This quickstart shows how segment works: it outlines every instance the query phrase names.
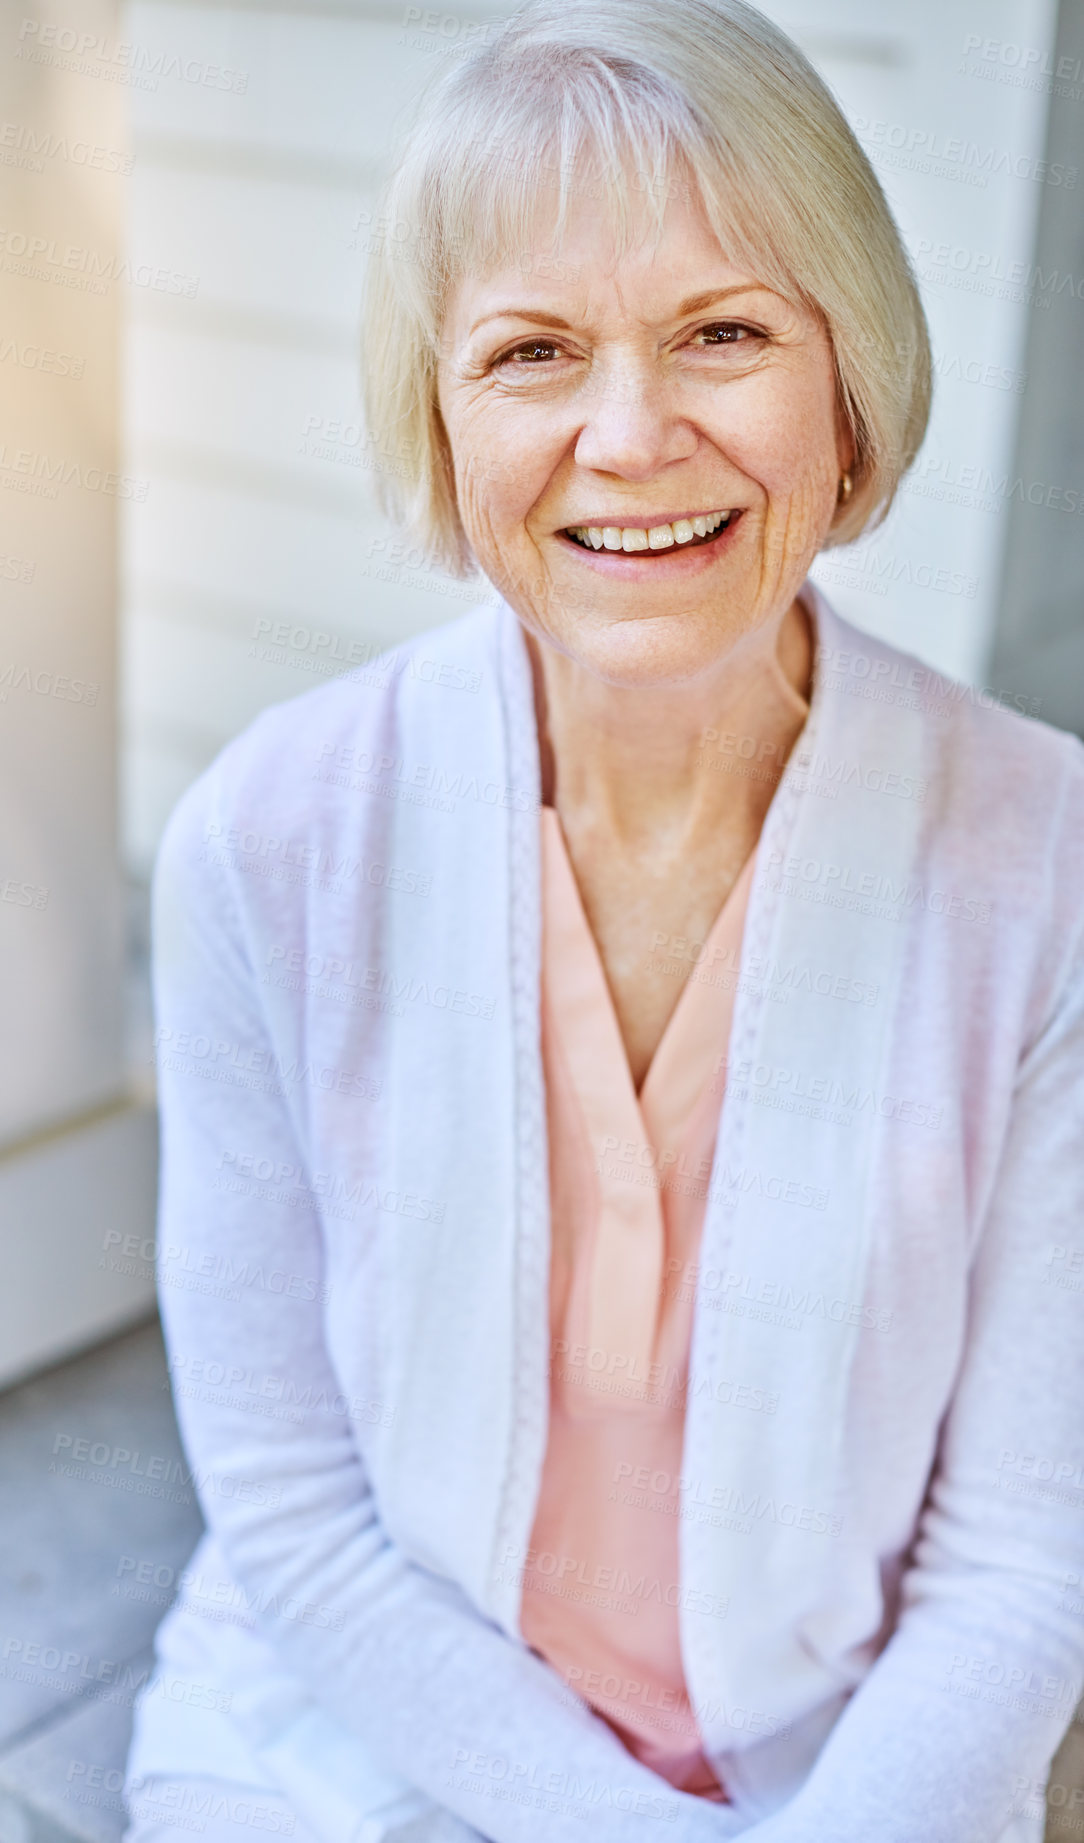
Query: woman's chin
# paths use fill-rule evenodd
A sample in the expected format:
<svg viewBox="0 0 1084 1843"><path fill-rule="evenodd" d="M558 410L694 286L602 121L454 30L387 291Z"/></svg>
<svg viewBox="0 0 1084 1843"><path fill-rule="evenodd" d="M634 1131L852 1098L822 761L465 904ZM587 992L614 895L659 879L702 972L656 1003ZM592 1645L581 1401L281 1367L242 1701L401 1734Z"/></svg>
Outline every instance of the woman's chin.
<svg viewBox="0 0 1084 1843"><path fill-rule="evenodd" d="M607 684L632 689L669 688L684 685L711 671L729 654L747 622L734 632L715 609L697 614L682 612L599 621L598 617L570 623L541 636L586 671Z"/></svg>

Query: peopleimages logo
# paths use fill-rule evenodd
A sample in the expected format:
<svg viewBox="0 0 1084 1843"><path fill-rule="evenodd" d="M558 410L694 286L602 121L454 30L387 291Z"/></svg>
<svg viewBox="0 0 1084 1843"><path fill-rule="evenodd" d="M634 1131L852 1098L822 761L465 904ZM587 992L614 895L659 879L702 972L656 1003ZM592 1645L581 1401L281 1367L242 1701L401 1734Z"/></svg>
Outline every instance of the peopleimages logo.
<svg viewBox="0 0 1084 1843"><path fill-rule="evenodd" d="M12 363L23 369L37 370L49 375L70 377L77 380L83 376L85 365L85 357L30 343L19 344L14 338L4 337L0 339L0 363Z"/></svg>
<svg viewBox="0 0 1084 1843"><path fill-rule="evenodd" d="M147 263L133 263L126 257L107 256L87 247L59 243L56 238L0 227L0 254L3 258L2 266L9 271L98 294L104 294L108 284L117 281L162 292L194 298L199 288L199 278Z"/></svg>
<svg viewBox="0 0 1084 1843"><path fill-rule="evenodd" d="M430 874L381 861L357 858L344 849L339 854L333 846L312 844L302 839L279 836L253 829L227 828L214 821L208 823L203 834L208 850L202 854L205 861L287 879L296 872L296 880L339 888L350 878L356 878L355 889L362 883L408 894L428 895L431 884Z"/></svg>
<svg viewBox="0 0 1084 1843"><path fill-rule="evenodd" d="M157 1589L166 1594L187 1593L192 1599L239 1612L249 1625L256 1614L269 1613L303 1624L341 1631L345 1624L345 1613L321 1603L299 1601L295 1596L269 1588L248 1589L232 1580L207 1576L188 1567L178 1568L128 1555L119 1557L116 1573L117 1580Z"/></svg>
<svg viewBox="0 0 1084 1843"><path fill-rule="evenodd" d="M871 157L882 162L932 172L941 177L959 177L984 188L990 176L1012 176L1073 189L1080 173L1077 168L954 136L945 136L935 129L916 127L903 123L855 117L853 125Z"/></svg>
<svg viewBox="0 0 1084 1843"><path fill-rule="evenodd" d="M573 1809L587 1815L593 1810L604 1807L675 1822L680 1808L676 1800L595 1779L583 1780L574 1772L550 1768L537 1761L518 1761L507 1756L497 1756L457 1747L452 1761L457 1776L452 1782L468 1789L489 1793L498 1790L518 1802L531 1803L532 1792L541 1801L560 1799L571 1801Z"/></svg>
<svg viewBox="0 0 1084 1843"><path fill-rule="evenodd" d="M920 268L920 274L927 280L939 280L938 271L970 280L977 292L993 293L995 283L1033 291L1039 298L1065 293L1084 299L1084 278L1058 269L1045 270L1036 264L946 241L936 243L928 238L918 238L914 251L917 264L928 262L928 268Z"/></svg>
<svg viewBox="0 0 1084 1843"><path fill-rule="evenodd" d="M456 811L453 800L468 799L480 804L524 811L539 811L538 796L531 790L505 786L457 771L453 773L434 763L410 761L387 752L363 749L352 745L327 743L320 744L314 778L334 779L323 765L333 766L336 771L357 777L372 777L355 782L334 780L334 784L358 785L359 789L404 796L429 795L448 803L443 810Z"/></svg>
<svg viewBox="0 0 1084 1843"><path fill-rule="evenodd" d="M991 905L982 899L915 882L908 876L897 882L888 875L817 858L773 850L767 854L761 887L779 889L788 896L793 894L827 902L831 906L847 906L851 902L871 902L883 908L887 919L897 920L913 910L984 924L990 921Z"/></svg>
<svg viewBox="0 0 1084 1843"><path fill-rule="evenodd" d="M0 482L4 487L52 499L58 498L59 488L73 485L83 490L141 502L146 500L149 482L110 470L73 460L59 459L45 452L22 448L12 449L0 441Z"/></svg>
<svg viewBox="0 0 1084 1843"><path fill-rule="evenodd" d="M850 788L923 802L926 796L927 784L923 779L867 762L833 757L823 751L799 746L794 755L794 772L810 783L822 782L830 785L835 789Z"/></svg>
<svg viewBox="0 0 1084 1843"><path fill-rule="evenodd" d="M963 50L965 56L975 56L981 60L1024 75L1032 74L1074 83L1084 80L1084 58L1061 55L1056 58L1052 53L1035 46L1027 46L976 33L968 33L964 39Z"/></svg>
<svg viewBox="0 0 1084 1843"><path fill-rule="evenodd" d="M39 172L44 171L44 162L54 160L88 167L92 170L125 175L131 172L135 157L121 150L83 140L73 140L49 130L38 130L22 124L9 121L0 126L0 160L5 164L15 164Z"/></svg>
<svg viewBox="0 0 1084 1843"><path fill-rule="evenodd" d="M131 40L111 40L103 35L53 22L24 18L19 29L16 57L155 92L163 76L201 87L243 95L248 88L248 73L165 50L153 51Z"/></svg>

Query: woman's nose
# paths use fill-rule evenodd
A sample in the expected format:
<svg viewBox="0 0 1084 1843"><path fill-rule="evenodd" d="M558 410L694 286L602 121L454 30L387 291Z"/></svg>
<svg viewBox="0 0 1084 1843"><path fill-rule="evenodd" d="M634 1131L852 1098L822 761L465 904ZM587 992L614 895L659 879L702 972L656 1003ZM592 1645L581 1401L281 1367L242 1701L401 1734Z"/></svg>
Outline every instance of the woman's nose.
<svg viewBox="0 0 1084 1843"><path fill-rule="evenodd" d="M584 420L574 448L574 458L579 466L632 479L648 479L668 464L690 458L697 448L697 432L683 415L673 387L636 369L597 374L584 386Z"/></svg>

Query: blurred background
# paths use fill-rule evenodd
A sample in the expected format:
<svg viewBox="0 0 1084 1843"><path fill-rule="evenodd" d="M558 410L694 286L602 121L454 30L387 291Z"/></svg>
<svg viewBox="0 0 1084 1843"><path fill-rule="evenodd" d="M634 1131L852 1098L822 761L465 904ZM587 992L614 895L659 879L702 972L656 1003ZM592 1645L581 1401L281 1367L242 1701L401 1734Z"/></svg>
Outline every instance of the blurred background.
<svg viewBox="0 0 1084 1843"><path fill-rule="evenodd" d="M155 1136L146 932L147 885L158 837L173 803L219 748L262 709L474 604L477 590L435 574L393 540L372 492L385 458L366 437L357 393L358 301L368 249L383 235L377 195L399 117L431 71L465 55L509 9L477 0L460 13L381 0L0 0L0 1089L0 1843L118 1838L124 1821L119 1791L132 1700L149 1667L151 1638L199 1530L198 1508L181 1466L153 1300ZM872 8L862 0L794 0L765 7L804 46L837 94L880 177L912 252L932 327L938 381L931 433L888 523L868 541L820 560L814 573L841 613L942 670L1062 727L1084 732L1084 15L1080 0L912 0L908 8ZM1084 1832L1080 1722L1057 1759L1047 1794L1047 1837ZM1043 1792L1021 1787L1022 1811Z"/></svg>

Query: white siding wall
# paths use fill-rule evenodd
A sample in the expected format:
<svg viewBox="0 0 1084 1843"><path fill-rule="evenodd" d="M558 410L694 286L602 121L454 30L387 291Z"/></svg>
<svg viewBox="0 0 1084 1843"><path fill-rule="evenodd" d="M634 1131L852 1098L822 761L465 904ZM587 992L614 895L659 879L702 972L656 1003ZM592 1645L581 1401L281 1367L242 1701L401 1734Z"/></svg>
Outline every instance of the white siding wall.
<svg viewBox="0 0 1084 1843"><path fill-rule="evenodd" d="M123 1083L122 982L122 887L117 859L115 745L115 617L118 501L117 334L124 283L116 268L122 256L124 111L116 90L35 59L38 10L21 4L0 10L0 411L0 1032L0 1147L114 1097ZM92 34L116 31L112 0L86 0L83 22ZM103 150L98 167L88 161L94 147Z"/></svg>
<svg viewBox="0 0 1084 1843"><path fill-rule="evenodd" d="M120 29L116 0L83 0L66 12L44 0L0 0L0 747L0 1346L0 1386L145 1312L154 1298L149 1272L120 1271L108 1256L127 1234L145 1235L153 1218L153 1115L129 1093L124 1036L124 890L117 826L117 516L122 494L141 487L125 470L118 425L118 333L129 280L124 265L127 134L124 89L78 50L80 42L115 47Z"/></svg>

